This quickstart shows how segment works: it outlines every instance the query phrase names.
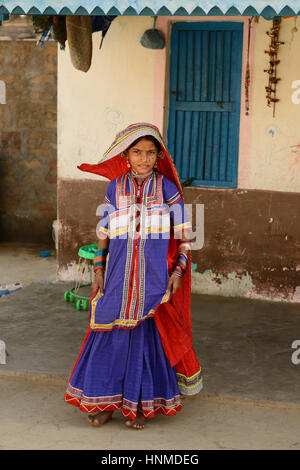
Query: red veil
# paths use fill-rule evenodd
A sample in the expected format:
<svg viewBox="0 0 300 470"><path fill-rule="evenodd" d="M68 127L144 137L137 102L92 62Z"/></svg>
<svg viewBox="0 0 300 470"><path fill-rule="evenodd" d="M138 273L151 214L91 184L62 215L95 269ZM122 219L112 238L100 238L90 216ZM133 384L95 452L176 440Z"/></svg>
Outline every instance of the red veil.
<svg viewBox="0 0 300 470"><path fill-rule="evenodd" d="M181 285L177 292L171 296L169 301L158 306L155 312L154 318L159 331L163 347L166 355L169 360L172 367L176 364L176 371L189 377L199 370L199 365L192 348L191 302L191 257L189 252L187 270L182 279ZM177 171L159 130L156 126L146 123L138 123L129 126L121 132L117 134L116 138L99 163L95 164L90 164L84 163L77 167L81 170L100 175L112 180L128 172L126 161L122 153L138 138L148 135L155 137L159 142L163 150L163 154L157 160L157 171L161 173L176 184L181 195L182 195L182 189ZM178 254L178 246L179 240L174 238L173 232L171 235L167 255L169 274L176 261Z"/></svg>

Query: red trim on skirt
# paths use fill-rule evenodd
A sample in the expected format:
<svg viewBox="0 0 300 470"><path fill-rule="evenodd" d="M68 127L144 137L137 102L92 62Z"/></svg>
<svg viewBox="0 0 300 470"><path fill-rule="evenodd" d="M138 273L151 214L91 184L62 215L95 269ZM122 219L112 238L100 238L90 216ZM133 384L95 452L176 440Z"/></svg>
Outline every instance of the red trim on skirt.
<svg viewBox="0 0 300 470"><path fill-rule="evenodd" d="M137 415L137 411L131 409L123 405L122 401L117 402L113 404L98 404L100 405L82 403L80 399L71 395L66 391L64 400L65 402L74 406L78 407L81 411L89 413L95 413L105 411L115 411L121 409L123 415L127 418L134 420ZM168 408L161 404L157 405L154 404L152 409L143 409L143 407L139 407L139 410L141 410L146 418L154 418L156 414L162 414L168 416L173 416L182 409L182 405L180 401L179 403L170 408Z"/></svg>

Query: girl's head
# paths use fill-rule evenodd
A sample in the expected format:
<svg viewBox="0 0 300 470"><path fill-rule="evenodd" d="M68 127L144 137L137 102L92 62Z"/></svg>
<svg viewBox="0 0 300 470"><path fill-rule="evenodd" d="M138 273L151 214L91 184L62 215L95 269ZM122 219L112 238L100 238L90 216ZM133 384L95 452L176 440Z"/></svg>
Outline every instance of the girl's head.
<svg viewBox="0 0 300 470"><path fill-rule="evenodd" d="M149 135L149 136L140 137L130 145L124 153L126 156L133 170L134 171L139 174L145 174L152 170L156 163L159 154L162 150L160 143L153 136Z"/></svg>

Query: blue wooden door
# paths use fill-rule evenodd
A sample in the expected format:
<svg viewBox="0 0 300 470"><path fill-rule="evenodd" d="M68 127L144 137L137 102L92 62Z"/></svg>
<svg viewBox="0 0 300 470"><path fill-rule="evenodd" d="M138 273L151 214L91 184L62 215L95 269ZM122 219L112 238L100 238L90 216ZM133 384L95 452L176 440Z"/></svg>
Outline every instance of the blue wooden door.
<svg viewBox="0 0 300 470"><path fill-rule="evenodd" d="M235 22L203 22L199 23L187 22L173 24L171 40L170 79L170 99L168 137L168 146L182 181L195 177L191 185L222 187L237 187L239 133L243 31L243 24Z"/></svg>

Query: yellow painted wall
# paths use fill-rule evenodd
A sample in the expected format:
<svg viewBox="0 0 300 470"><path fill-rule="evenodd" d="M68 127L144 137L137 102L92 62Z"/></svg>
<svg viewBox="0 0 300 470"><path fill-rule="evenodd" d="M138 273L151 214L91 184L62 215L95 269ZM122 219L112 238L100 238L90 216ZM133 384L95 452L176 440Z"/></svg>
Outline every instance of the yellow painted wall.
<svg viewBox="0 0 300 470"><path fill-rule="evenodd" d="M127 17L116 17L112 23L103 41L102 49L100 51L101 32L93 33L93 48L92 65L87 73L76 70L71 63L68 48L58 53L58 178L92 178L99 179L99 177L78 170L77 165L84 162L95 163L99 161L103 153L113 141L116 133L135 121L153 121L154 63L155 51L147 49L140 45L140 39L145 30L153 26L153 17Z"/></svg>
<svg viewBox="0 0 300 470"><path fill-rule="evenodd" d="M251 148L249 182L249 189L259 189L300 192L300 52L300 17L296 20L292 18L283 19L280 34L280 40L286 43L280 46L278 58L281 62L278 66L278 75L281 79L277 86L277 95L280 100L275 109L275 117L273 117L273 108L268 108L266 104L266 97L265 87L268 82L268 74L263 72L268 66L269 56L263 52L268 48L270 41L266 31L270 29L272 22L259 18L258 24L256 24L254 62L253 91L251 116ZM298 80L297 88L292 88L292 84ZM292 102L292 95L299 102L298 104ZM298 30L293 32L295 25Z"/></svg>
<svg viewBox="0 0 300 470"><path fill-rule="evenodd" d="M68 49L58 52L58 178L100 178L91 174L80 172L76 166L83 162L94 163L100 160L102 154L114 139L116 132L134 122L145 121L156 123L159 109L164 109L164 95L159 90L162 80L158 70L159 54L166 54L166 49L162 51L155 51L142 47L139 41L144 31L153 26L153 19L149 17L123 17L114 20L106 36L101 51L99 47L102 33L93 33L93 57L91 69L86 73L75 70L70 61ZM280 46L278 75L281 79L277 88L280 101L276 106L275 119L273 115L273 109L266 106L265 87L268 82L268 77L264 70L268 65L268 55L263 52L269 46L269 38L266 33L273 23L259 17L259 22L253 26L254 48L252 57L251 92L250 124L249 128L250 138L246 135L241 135L238 186L242 188L300 192L300 19L289 18L283 19L280 38L285 44ZM244 96L244 82L240 91ZM292 32L296 25L298 31ZM206 19L200 16L198 21ZM298 88L291 88L294 83ZM295 103L291 102L293 94ZM244 158L245 151L249 156ZM246 34L243 41L247 42ZM246 58L244 49L244 62Z"/></svg>

